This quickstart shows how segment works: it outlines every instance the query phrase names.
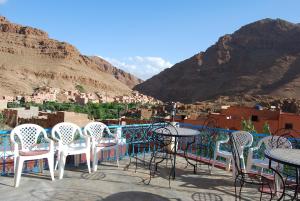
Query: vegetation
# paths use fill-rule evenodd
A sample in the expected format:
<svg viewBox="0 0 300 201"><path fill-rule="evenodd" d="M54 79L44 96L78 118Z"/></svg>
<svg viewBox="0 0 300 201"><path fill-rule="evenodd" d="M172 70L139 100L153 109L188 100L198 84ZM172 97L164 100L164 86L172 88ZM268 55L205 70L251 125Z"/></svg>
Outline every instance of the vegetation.
<svg viewBox="0 0 300 201"><path fill-rule="evenodd" d="M0 113L0 130L2 130L6 127L5 123L5 119L2 113Z"/></svg>
<svg viewBox="0 0 300 201"><path fill-rule="evenodd" d="M77 84L75 87L80 93L85 93L86 91L82 85Z"/></svg>
<svg viewBox="0 0 300 201"><path fill-rule="evenodd" d="M257 133L257 132L253 123L250 119L248 120L242 120L242 129L245 131L247 131L251 133ZM269 122L265 122L263 126L263 129L262 133L267 134L271 134L270 127L268 123Z"/></svg>
<svg viewBox="0 0 300 201"><path fill-rule="evenodd" d="M42 111L67 111L88 114L90 118L99 119L115 119L119 117L125 111L129 109L135 108L139 105L131 103L130 104L110 103L89 103L85 105L81 105L76 103L66 103L50 102L46 102L42 104L32 103L12 103L8 104L9 109L10 108L14 107L37 106Z"/></svg>
<svg viewBox="0 0 300 201"><path fill-rule="evenodd" d="M252 119L247 120L243 119L245 120L242 120L242 129L245 131L247 131L251 133L256 133L256 130L252 121L250 120Z"/></svg>
<svg viewBox="0 0 300 201"><path fill-rule="evenodd" d="M271 134L270 127L268 123L269 122L265 122L263 126L263 133L266 134Z"/></svg>

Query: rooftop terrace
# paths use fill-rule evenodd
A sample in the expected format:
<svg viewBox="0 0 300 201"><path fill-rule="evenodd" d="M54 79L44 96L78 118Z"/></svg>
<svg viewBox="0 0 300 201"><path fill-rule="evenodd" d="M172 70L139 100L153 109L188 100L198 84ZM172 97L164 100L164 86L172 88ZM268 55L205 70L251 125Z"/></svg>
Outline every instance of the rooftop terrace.
<svg viewBox="0 0 300 201"><path fill-rule="evenodd" d="M152 179L149 185L146 184L149 178L149 170L140 163L136 173L134 165L126 168L129 162L128 158L124 158L120 163L119 169L114 162L105 162L98 166L98 171L88 174L85 164L78 168L68 167L64 179L60 180L51 181L49 173L46 171L41 174L26 174L22 176L22 181L19 188L13 188L13 177L9 176L0 177L0 200L11 201L51 201L55 200L62 201L112 201L116 200L131 201L227 201L234 200L234 192L232 174L223 170L217 169L211 174L208 173L206 165L201 166L195 175L191 167L186 167L186 163L181 157L178 161L176 179L171 181L171 186L169 189L167 173L169 169L166 169L165 164L161 164L158 175ZM256 189L246 186L243 195L244 200L259 200L259 194Z"/></svg>
<svg viewBox="0 0 300 201"><path fill-rule="evenodd" d="M129 138L141 132L141 128L147 125L110 126L110 129L115 131L121 128L123 141L120 167L118 168L115 162L115 151L102 155L102 159L111 161L101 163L98 167L98 171L89 174L83 157L82 164L78 167L74 167L72 161L69 161L62 181L58 179L58 170L55 174L56 181L51 182L49 171L39 172L48 164L35 161L24 164L23 173L19 188L14 188L12 151L9 142L9 131L0 131L0 152L1 156L0 167L0 200L7 201L35 201L39 200L46 201L74 201L78 200L99 201L122 200L135 201L139 200L146 201L168 201L225 201L235 200L234 181L231 173L222 169L216 168L210 173L207 165L198 163L197 173L194 174L192 165L187 166L187 163L183 157L177 157L176 168L176 178L169 183L170 163L163 162L159 164L158 172L149 184L149 167L147 163L150 159L151 153L150 146L143 150L138 147L135 149L140 155L145 152L146 160L146 165L139 161L136 173L134 161L128 166L130 162L129 157L133 152L129 153ZM242 200L259 200L260 194L256 186L252 186L246 185L243 189ZM191 146L188 157L207 162L208 152L199 153ZM229 134L231 131L223 129L215 129L220 137ZM254 134L254 145L266 134ZM196 129L203 127L185 124L179 125ZM184 144L188 141L182 141L178 149L184 149ZM270 196L263 194L263 200L269 200ZM216 166L224 168L225 164L219 162ZM51 130L47 128L47 133Z"/></svg>

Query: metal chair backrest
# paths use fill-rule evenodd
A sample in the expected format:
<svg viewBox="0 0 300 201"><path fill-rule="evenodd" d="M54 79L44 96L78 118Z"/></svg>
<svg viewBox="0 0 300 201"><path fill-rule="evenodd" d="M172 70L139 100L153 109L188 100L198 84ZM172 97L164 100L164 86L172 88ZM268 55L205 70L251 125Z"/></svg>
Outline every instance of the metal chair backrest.
<svg viewBox="0 0 300 201"><path fill-rule="evenodd" d="M156 122L151 125L152 139L153 143L156 145L157 149L164 149L171 145L172 141L172 136L174 136L178 135L178 132L175 126L174 126L169 122Z"/></svg>
<svg viewBox="0 0 300 201"><path fill-rule="evenodd" d="M229 136L232 149L233 160L234 162L235 167L238 172L243 172L244 168L245 170L245 165L243 160L242 159L244 158L243 153L245 147L248 147L252 145L253 140L253 136L249 132L243 131L236 131L232 133Z"/></svg>
<svg viewBox="0 0 300 201"><path fill-rule="evenodd" d="M282 129L278 129L274 134L274 135L284 137L290 142L292 146L291 148L298 149L300 149L300 139L296 137L298 137L298 132L296 130L283 128Z"/></svg>

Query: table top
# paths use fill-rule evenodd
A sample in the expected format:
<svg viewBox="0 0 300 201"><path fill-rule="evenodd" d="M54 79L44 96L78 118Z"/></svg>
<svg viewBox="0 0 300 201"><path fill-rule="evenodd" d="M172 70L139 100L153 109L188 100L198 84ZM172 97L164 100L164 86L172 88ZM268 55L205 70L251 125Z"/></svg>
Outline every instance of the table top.
<svg viewBox="0 0 300 201"><path fill-rule="evenodd" d="M168 127L156 129L155 132L156 133L162 135L178 137L190 137L195 136L200 134L200 131L194 129L186 128L175 127L171 126L166 126Z"/></svg>
<svg viewBox="0 0 300 201"><path fill-rule="evenodd" d="M266 150L265 152L265 156L270 159L276 162L300 168L300 149L290 149L274 148L276 149Z"/></svg>

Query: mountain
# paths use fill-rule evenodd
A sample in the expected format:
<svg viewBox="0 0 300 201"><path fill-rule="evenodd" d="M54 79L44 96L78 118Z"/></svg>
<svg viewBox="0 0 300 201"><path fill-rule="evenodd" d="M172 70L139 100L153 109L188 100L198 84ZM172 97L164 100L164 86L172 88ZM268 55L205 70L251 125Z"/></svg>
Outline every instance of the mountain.
<svg viewBox="0 0 300 201"><path fill-rule="evenodd" d="M124 71L115 67L105 60L97 56L90 56L89 58L95 63L96 63L101 71L111 74L117 79L131 88L135 87L134 86L143 82L144 81L140 79L131 74Z"/></svg>
<svg viewBox="0 0 300 201"><path fill-rule="evenodd" d="M136 86L134 89L151 96L164 101L177 101L185 103L191 103L211 99L215 99L221 95L226 96L231 96L247 94L252 95L268 95L281 97L300 98L300 25L292 23L279 19L264 19L244 26L232 34L221 36L218 41L204 52L201 52L184 61L180 62Z"/></svg>
<svg viewBox="0 0 300 201"><path fill-rule="evenodd" d="M4 17L0 17L0 93L3 95L12 95L31 94L34 88L45 86L55 87L68 90L75 89L75 85L80 85L88 92L104 92L110 95L120 95L130 93L133 86L141 82L141 80L128 73L116 68L106 61L98 57L91 57L83 55L73 46L65 42L62 42L49 38L47 33L41 30L34 28L11 23Z"/></svg>

